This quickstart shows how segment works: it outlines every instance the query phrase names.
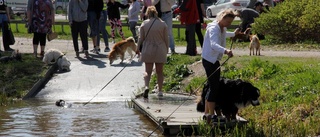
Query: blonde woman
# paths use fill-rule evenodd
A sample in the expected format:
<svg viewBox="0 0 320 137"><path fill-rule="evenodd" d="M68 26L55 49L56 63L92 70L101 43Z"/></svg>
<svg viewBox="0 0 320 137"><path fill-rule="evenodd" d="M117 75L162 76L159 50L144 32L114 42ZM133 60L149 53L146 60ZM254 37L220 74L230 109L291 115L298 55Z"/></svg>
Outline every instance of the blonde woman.
<svg viewBox="0 0 320 137"><path fill-rule="evenodd" d="M210 123L212 118L217 118L214 114L215 114L215 102L217 98L217 93L219 88L220 70L220 61L224 53L230 57L234 56L231 50L226 49L226 37L233 37L241 31L238 29L233 32L227 32L227 27L230 26L236 16L234 9L227 9L220 12L217 17L216 20L208 24L206 30L203 46L202 55L202 60L203 66L206 72L210 88L210 91L206 94L205 109L205 114L204 118ZM217 111L217 115L219 116L222 114ZM212 120L218 120L214 119Z"/></svg>
<svg viewBox="0 0 320 137"><path fill-rule="evenodd" d="M167 61L166 58L168 52L169 44L168 32L166 23L159 18L155 7L153 6L149 6L146 11L146 15L148 19L142 22L140 29L140 36L138 41L138 45L139 45L136 51L137 54L140 55L140 50L139 50L142 43L141 57L141 61L145 63L145 77L144 75L145 85L144 98L146 99L148 98L150 78L151 78L152 70L155 64L157 79L158 89L156 89L158 92L158 96L163 96L162 88L163 84L163 67L165 62Z"/></svg>

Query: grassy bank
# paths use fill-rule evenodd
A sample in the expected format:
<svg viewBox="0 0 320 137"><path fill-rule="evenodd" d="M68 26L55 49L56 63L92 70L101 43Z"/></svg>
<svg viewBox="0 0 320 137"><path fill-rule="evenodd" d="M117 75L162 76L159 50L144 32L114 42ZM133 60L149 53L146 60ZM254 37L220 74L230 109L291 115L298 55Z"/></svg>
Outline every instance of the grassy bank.
<svg viewBox="0 0 320 137"><path fill-rule="evenodd" d="M320 91L320 66L319 59L315 58L269 57L266 56L262 57L241 56L232 58L223 66L221 75L226 78L235 79L239 78L250 82L260 89L261 95L260 97L261 105L256 107L251 106L240 111L239 115L250 121L248 125L242 128L237 128L234 130L230 130L226 136L315 136L320 135L320 130L318 125L320 125L320 97L318 96ZM193 78L189 84L181 88L189 92L194 91L200 87L206 78L203 76L199 76ZM179 55L171 57L175 59L177 64L181 64L190 58L178 57ZM208 125L202 124L201 130L203 136L209 136ZM166 67L165 73L168 74L175 71L176 68L169 70L170 67ZM170 77L165 78L166 84L170 85ZM219 135L222 135L218 132L215 132ZM175 87L181 86L180 84ZM185 70L187 73L189 70ZM170 75L175 75L174 73Z"/></svg>
<svg viewBox="0 0 320 137"><path fill-rule="evenodd" d="M13 101L14 100L22 98L35 83L44 76L45 73L48 68L40 59L35 59L33 55L31 54L22 54L22 62L18 61L11 61L7 63L0 63L0 106L5 105ZM10 56L10 53L6 52L2 52L2 56Z"/></svg>

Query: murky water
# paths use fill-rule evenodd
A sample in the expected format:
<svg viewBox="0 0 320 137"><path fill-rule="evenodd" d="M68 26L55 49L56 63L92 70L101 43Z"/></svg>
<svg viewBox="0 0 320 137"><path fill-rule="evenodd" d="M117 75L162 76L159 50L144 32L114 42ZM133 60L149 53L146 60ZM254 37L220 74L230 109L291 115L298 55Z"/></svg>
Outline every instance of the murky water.
<svg viewBox="0 0 320 137"><path fill-rule="evenodd" d="M90 103L84 106L83 104L79 103L72 104L72 108L66 108L56 107L54 103L36 99L30 99L32 100L23 101L13 105L0 108L0 136L21 136L25 137L32 136L91 136L126 137L149 136L152 131L156 128L156 125L145 116L132 108L128 107L128 103L120 101L116 102ZM159 130L154 133L150 136L162 136Z"/></svg>

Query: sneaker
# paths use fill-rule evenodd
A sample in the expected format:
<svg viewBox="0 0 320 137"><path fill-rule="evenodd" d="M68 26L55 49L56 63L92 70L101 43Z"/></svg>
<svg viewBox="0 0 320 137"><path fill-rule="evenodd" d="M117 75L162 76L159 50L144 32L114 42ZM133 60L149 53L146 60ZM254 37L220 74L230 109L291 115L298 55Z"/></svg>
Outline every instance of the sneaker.
<svg viewBox="0 0 320 137"><path fill-rule="evenodd" d="M109 46L108 48L107 46L104 50L104 52L109 52L110 50Z"/></svg>
<svg viewBox="0 0 320 137"><path fill-rule="evenodd" d="M100 50L100 48L98 49L95 48L89 51L94 53L99 54Z"/></svg>
<svg viewBox="0 0 320 137"><path fill-rule="evenodd" d="M144 92L143 97L145 98L143 99L148 99L148 97L149 89L145 89Z"/></svg>
<svg viewBox="0 0 320 137"><path fill-rule="evenodd" d="M158 92L158 97L163 97L163 92L161 91Z"/></svg>

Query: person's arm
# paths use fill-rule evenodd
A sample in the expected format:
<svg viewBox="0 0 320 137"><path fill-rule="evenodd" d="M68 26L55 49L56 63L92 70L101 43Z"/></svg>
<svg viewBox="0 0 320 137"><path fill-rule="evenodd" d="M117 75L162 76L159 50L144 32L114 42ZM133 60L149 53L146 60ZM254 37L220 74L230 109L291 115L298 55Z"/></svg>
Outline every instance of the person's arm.
<svg viewBox="0 0 320 137"><path fill-rule="evenodd" d="M118 6L119 7L123 9L125 9L129 7L131 5L127 4L126 5L119 3L121 2L116 2L116 3Z"/></svg>
<svg viewBox="0 0 320 137"><path fill-rule="evenodd" d="M56 24L55 23L55 12L52 1L50 5L51 11L51 15L52 13L51 18L52 16L51 20L52 18L52 25Z"/></svg>
<svg viewBox="0 0 320 137"><path fill-rule="evenodd" d="M140 29L139 27L140 30L139 31L140 33L138 34L140 34L137 45L138 45L137 49L136 50L136 54L140 55L138 54L140 54L140 49L143 42L145 38L144 26L144 22L142 22Z"/></svg>
<svg viewBox="0 0 320 137"><path fill-rule="evenodd" d="M88 0L77 0L79 1L79 5L82 11L86 12L88 8Z"/></svg>
<svg viewBox="0 0 320 137"><path fill-rule="evenodd" d="M152 5L154 6L161 0L152 0Z"/></svg>
<svg viewBox="0 0 320 137"><path fill-rule="evenodd" d="M221 43L220 35L221 35L219 31L221 30L217 28L213 28L206 31L209 31L206 33L209 33L209 37L210 45L211 49L220 53L223 54L225 53L226 48L222 47L219 43Z"/></svg>
<svg viewBox="0 0 320 137"><path fill-rule="evenodd" d="M200 5L203 17L206 17L206 13L204 8L204 4L202 2Z"/></svg>
<svg viewBox="0 0 320 137"><path fill-rule="evenodd" d="M164 37L165 35L164 40L164 41L166 44L167 54L169 51L169 37L167 37L165 36L168 36L168 29L166 28L168 27L164 22L164 24L166 27L164 27L163 31Z"/></svg>

